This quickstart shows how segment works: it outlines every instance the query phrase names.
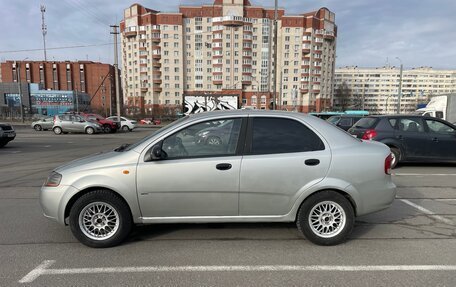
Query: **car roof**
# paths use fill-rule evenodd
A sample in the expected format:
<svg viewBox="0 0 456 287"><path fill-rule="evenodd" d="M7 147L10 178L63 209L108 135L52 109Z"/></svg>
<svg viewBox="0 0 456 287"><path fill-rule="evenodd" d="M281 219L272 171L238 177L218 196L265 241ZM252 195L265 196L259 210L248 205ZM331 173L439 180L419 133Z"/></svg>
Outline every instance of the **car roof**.
<svg viewBox="0 0 456 287"><path fill-rule="evenodd" d="M406 118L404 117L411 118L433 118L429 116L418 115L414 114L392 114L390 115L372 115L366 116L364 117L377 118L388 118L392 117L399 118Z"/></svg>
<svg viewBox="0 0 456 287"><path fill-rule="evenodd" d="M264 116L283 116L299 118L306 117L315 117L310 115L302 113L286 111L270 110L249 110L245 109L243 110L231 110L213 111L201 113L194 114L190 114L188 117L192 119L197 119L209 117L226 116L246 116L251 115L255 116L259 115Z"/></svg>

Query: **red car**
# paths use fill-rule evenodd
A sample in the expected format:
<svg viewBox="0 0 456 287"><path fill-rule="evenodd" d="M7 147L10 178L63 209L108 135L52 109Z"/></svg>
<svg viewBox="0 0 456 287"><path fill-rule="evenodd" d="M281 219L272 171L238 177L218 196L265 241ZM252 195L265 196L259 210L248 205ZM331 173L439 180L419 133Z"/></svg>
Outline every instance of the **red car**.
<svg viewBox="0 0 456 287"><path fill-rule="evenodd" d="M161 120L157 119L149 118L145 118L141 120L140 119L140 124L150 124L157 125L161 124Z"/></svg>
<svg viewBox="0 0 456 287"><path fill-rule="evenodd" d="M86 113L80 115L87 119L85 120L91 121L95 121L99 123L102 127L104 132L107 133L115 133L120 127L119 123L116 122L105 118L98 114Z"/></svg>

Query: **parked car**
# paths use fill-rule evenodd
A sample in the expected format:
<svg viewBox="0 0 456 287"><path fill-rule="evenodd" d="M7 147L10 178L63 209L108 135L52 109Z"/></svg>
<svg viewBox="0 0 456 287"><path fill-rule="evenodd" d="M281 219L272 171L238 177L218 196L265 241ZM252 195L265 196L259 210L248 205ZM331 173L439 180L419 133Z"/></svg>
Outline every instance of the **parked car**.
<svg viewBox="0 0 456 287"><path fill-rule="evenodd" d="M362 118L362 116L352 115L339 115L337 116L331 116L331 117L327 119L327 121L337 126L346 131L353 126L354 122L355 123Z"/></svg>
<svg viewBox="0 0 456 287"><path fill-rule="evenodd" d="M0 148L5 146L6 144L15 139L16 135L15 131L12 125L11 125L7 123L0 123Z"/></svg>
<svg viewBox="0 0 456 287"><path fill-rule="evenodd" d="M124 117L120 117L121 120L120 125L120 129L125 132L129 131L133 131L137 126L137 121L129 119ZM118 122L118 117L116 116L112 116L107 118L109 120L111 120L115 122Z"/></svg>
<svg viewBox="0 0 456 287"><path fill-rule="evenodd" d="M120 127L120 123L118 123L112 120L104 118L104 117L98 114L88 113L81 113L81 117L82 116L88 121L92 121L96 122L101 126L102 126L104 132L107 133L115 133Z"/></svg>
<svg viewBox="0 0 456 287"><path fill-rule="evenodd" d="M343 242L353 229L355 217L371 213L389 207L395 198L396 190L390 175L391 154L388 146L374 141L362 141L318 118L300 113L268 111L239 110L202 113L180 119L132 145L123 145L114 151L100 154L69 163L52 171L40 192L40 200L45 216L70 226L73 234L83 244L93 247L107 247L119 244L127 237L134 224L169 223L237 222L296 222L298 229L312 242L323 245L333 245ZM207 128L207 122L224 122L219 128L227 128L228 139L219 145L198 145L197 138L186 133L186 129L200 127L200 131Z"/></svg>
<svg viewBox="0 0 456 287"><path fill-rule="evenodd" d="M159 125L161 124L161 120L159 119L147 118L145 118L140 120L140 124L148 124Z"/></svg>
<svg viewBox="0 0 456 287"><path fill-rule="evenodd" d="M49 118L44 118L34 122L31 125L32 128L37 131L48 130L52 129L54 122L54 121L53 117L47 117Z"/></svg>
<svg viewBox="0 0 456 287"><path fill-rule="evenodd" d="M59 135L63 133L84 133L91 134L98 133L103 131L101 125L95 122L85 120L82 116L73 114L63 114L61 115L56 115L54 118L54 123L52 128L55 134Z"/></svg>
<svg viewBox="0 0 456 287"><path fill-rule="evenodd" d="M381 142L390 147L393 156L392 163L393 169L400 162L456 162L456 126L437 118L415 115L389 115L385 116L370 116L360 119L348 132L364 140L373 140Z"/></svg>

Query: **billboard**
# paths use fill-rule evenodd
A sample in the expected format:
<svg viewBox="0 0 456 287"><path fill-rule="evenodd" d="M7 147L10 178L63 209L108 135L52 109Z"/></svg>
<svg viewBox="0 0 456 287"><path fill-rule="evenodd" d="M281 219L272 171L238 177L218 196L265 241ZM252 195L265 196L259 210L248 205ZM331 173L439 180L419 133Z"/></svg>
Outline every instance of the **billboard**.
<svg viewBox="0 0 456 287"><path fill-rule="evenodd" d="M184 114L186 115L204 112L208 111L225 110L231 110L238 109L238 95L201 95L197 96L184 96Z"/></svg>

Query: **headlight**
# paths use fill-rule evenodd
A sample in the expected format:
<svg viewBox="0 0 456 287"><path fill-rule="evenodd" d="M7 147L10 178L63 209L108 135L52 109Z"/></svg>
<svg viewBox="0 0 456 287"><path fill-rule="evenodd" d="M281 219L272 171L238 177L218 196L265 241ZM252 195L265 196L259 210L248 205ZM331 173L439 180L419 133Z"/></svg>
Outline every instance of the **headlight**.
<svg viewBox="0 0 456 287"><path fill-rule="evenodd" d="M44 184L44 186L51 187L55 187L59 186L60 183L62 178L62 175L56 172L52 172L49 176Z"/></svg>

